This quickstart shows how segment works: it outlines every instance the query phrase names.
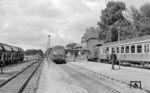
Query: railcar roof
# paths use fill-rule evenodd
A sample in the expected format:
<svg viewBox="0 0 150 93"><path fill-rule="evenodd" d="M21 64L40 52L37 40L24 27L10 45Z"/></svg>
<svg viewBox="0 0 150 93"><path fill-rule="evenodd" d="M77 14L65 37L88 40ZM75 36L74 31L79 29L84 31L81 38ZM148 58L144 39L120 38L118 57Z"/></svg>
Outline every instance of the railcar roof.
<svg viewBox="0 0 150 93"><path fill-rule="evenodd" d="M150 35L146 36L138 37L134 38L120 41L119 44L128 43L133 42L137 43L136 42L147 40L150 40ZM119 43L117 42L113 42L111 43L107 43L102 46L114 45Z"/></svg>
<svg viewBox="0 0 150 93"><path fill-rule="evenodd" d="M63 46L59 45L52 47L52 49L65 49Z"/></svg>

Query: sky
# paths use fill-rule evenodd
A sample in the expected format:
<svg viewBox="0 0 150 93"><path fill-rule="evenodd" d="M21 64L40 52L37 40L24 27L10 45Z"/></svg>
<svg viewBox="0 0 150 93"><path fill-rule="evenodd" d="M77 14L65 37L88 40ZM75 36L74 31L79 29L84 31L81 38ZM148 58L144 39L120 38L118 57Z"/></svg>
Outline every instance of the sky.
<svg viewBox="0 0 150 93"><path fill-rule="evenodd" d="M51 35L50 46L61 45L66 45L66 44L74 42L79 43L81 42L81 38L85 32L87 27L88 28L93 27L97 27L97 22L100 21L101 10L105 8L106 4L109 0L0 0L0 42L15 46L21 47L26 50L27 49L40 49L44 50L47 48L48 36L49 35ZM150 2L150 0L121 0L126 3L127 7L128 7L132 5L138 8L142 5L147 2Z"/></svg>

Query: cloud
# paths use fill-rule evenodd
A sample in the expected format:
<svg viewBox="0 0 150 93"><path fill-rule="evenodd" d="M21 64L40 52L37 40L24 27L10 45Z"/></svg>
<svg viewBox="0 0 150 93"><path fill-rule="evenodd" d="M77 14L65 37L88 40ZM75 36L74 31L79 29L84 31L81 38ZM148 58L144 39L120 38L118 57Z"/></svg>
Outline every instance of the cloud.
<svg viewBox="0 0 150 93"><path fill-rule="evenodd" d="M46 48L46 45L48 41L48 39L47 35L50 34L52 35L51 40L51 46L58 45L56 44L64 45L70 42L76 42L80 43L80 39L82 35L85 31L86 27L95 25L100 16L98 12L96 12L100 10L99 3L101 3L106 0L103 0L73 0L63 0L65 1L59 0L8 0L3 0L0 4L0 16L2 21L0 23L1 30L0 31L0 38L1 42L2 42L19 46L23 47L24 49L33 48L42 48L42 49Z"/></svg>
<svg viewBox="0 0 150 93"><path fill-rule="evenodd" d="M0 34L0 42L1 42L18 46L25 48L23 49L36 48L40 48L44 50L47 47L48 37L46 37L50 34L52 35L51 40L51 46L58 45L56 44L63 45L64 45L71 42L75 42L80 43L81 38L85 32L86 27L96 26L97 22L100 20L101 10L105 8L106 6L106 0L3 0L1 1L0 2Z"/></svg>

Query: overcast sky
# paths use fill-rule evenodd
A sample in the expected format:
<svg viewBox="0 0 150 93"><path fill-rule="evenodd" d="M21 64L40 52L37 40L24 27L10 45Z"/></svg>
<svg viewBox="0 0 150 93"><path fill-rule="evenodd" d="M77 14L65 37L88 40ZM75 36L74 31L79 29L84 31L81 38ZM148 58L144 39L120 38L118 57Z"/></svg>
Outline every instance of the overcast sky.
<svg viewBox="0 0 150 93"><path fill-rule="evenodd" d="M39 49L45 49L48 41L48 39L47 35L50 34L52 35L51 40L51 46L58 45L64 45L68 43L73 42L80 43L81 38L85 32L86 27L94 27L98 26L96 25L99 20L99 18L101 14L101 10L105 8L106 6L106 2L109 0L0 0L0 42L8 44L22 47L24 49L34 48ZM138 7L147 2L150 2L150 0L121 0L125 2L128 7L132 5L136 7Z"/></svg>

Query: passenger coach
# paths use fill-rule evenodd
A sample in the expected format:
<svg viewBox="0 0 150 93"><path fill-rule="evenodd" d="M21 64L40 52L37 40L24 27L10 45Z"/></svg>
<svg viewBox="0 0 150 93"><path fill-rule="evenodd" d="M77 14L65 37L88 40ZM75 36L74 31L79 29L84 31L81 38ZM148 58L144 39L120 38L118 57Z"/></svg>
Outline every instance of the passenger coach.
<svg viewBox="0 0 150 93"><path fill-rule="evenodd" d="M101 46L99 51L100 53L100 58L99 58L102 62L104 61L108 61L111 53L112 51L113 50L114 50L116 54L118 59L122 62L127 62L137 64L143 64L143 65L147 63L150 63L150 36L146 36L142 37L139 37L131 39L125 40L118 42L116 42L105 44L102 46Z"/></svg>

